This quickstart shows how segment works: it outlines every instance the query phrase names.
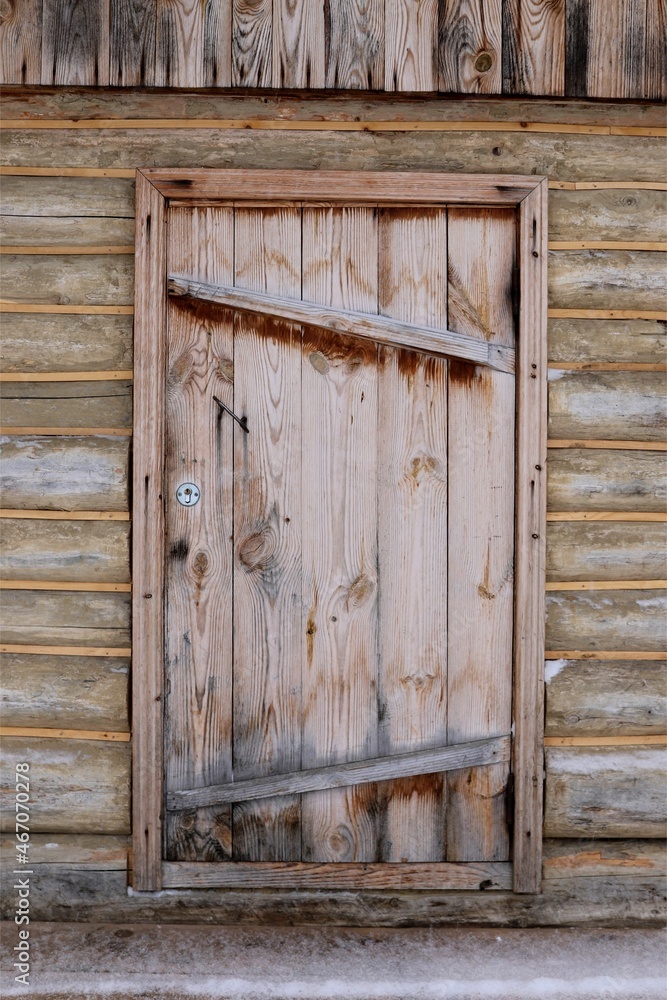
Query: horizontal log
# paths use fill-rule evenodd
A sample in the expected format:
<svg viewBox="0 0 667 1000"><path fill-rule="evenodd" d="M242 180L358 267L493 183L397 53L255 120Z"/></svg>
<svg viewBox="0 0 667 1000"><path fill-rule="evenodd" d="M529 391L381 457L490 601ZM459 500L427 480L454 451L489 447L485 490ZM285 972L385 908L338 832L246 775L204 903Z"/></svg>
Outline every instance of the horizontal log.
<svg viewBox="0 0 667 1000"><path fill-rule="evenodd" d="M130 527L128 522L69 521L2 519L0 526L2 549L0 553L0 574L5 581L20 580L82 582L128 582L130 578L129 555Z"/></svg>
<svg viewBox="0 0 667 1000"><path fill-rule="evenodd" d="M2 421L3 428L34 426L53 428L130 428L132 424L132 383L128 381L96 381L73 381L4 382L0 393Z"/></svg>
<svg viewBox="0 0 667 1000"><path fill-rule="evenodd" d="M19 313L6 313L2 321L3 337L0 346L0 366L3 372L19 372L26 374L32 372L106 370L132 369L132 318L125 316L75 316L49 315L37 316Z"/></svg>
<svg viewBox="0 0 667 1000"><path fill-rule="evenodd" d="M53 177L46 183L39 177L4 176L0 196L0 215L19 217L37 217L44 219L96 218L110 220L133 220L135 187L133 180L113 178L97 178Z"/></svg>
<svg viewBox="0 0 667 1000"><path fill-rule="evenodd" d="M546 693L546 737L589 736L626 736L662 734L667 731L667 661L621 661L595 662L562 660L547 662L545 669Z"/></svg>
<svg viewBox="0 0 667 1000"><path fill-rule="evenodd" d="M380 133L292 132L269 131L189 129L185 137L183 131L164 129L32 130L8 129L2 131L0 147L7 166L38 166L130 168L139 163L144 166L265 168L268 163L278 168L321 169L323 163L332 169L434 170L443 172L525 174L547 175L554 180L620 180L663 181L665 140L651 137L473 132Z"/></svg>
<svg viewBox="0 0 667 1000"><path fill-rule="evenodd" d="M548 322L548 356L552 364L556 365L560 362L603 362L636 364L664 363L667 350L667 329L665 323L653 320L623 320L552 318Z"/></svg>
<svg viewBox="0 0 667 1000"><path fill-rule="evenodd" d="M664 218L667 212L667 191L633 190L620 190L566 191L549 191L549 240L614 240L641 241L664 240Z"/></svg>
<svg viewBox="0 0 667 1000"><path fill-rule="evenodd" d="M106 646L115 647L128 646L130 639L130 595L126 593L115 593L3 590L0 605L0 630L3 643L14 644L18 643L65 646Z"/></svg>
<svg viewBox="0 0 667 1000"><path fill-rule="evenodd" d="M59 835L47 834L36 834L30 837L30 868L41 868L50 872L68 870L73 871L84 868L94 871L126 871L130 841L127 836L64 833ZM16 840L15 835L0 837L0 864L6 869L15 869Z"/></svg>
<svg viewBox="0 0 667 1000"><path fill-rule="evenodd" d="M126 743L69 740L31 739L13 737L3 740L3 754L0 766L0 824L3 831L14 831L16 820L15 805L16 763L29 763L30 795L29 829L35 833L128 834L130 826L130 746Z"/></svg>
<svg viewBox="0 0 667 1000"><path fill-rule="evenodd" d="M624 661L636 660L641 661L651 661L662 660L666 657L664 652L655 652L636 650L631 651L617 650L613 651L607 650L545 650L545 660L564 660L568 659L596 661L609 661L613 660Z"/></svg>
<svg viewBox="0 0 667 1000"><path fill-rule="evenodd" d="M568 448L602 449L611 450L630 450L656 452L667 452L667 442L609 440L591 439L587 440L578 438L576 439L549 439L547 443L547 449Z"/></svg>
<svg viewBox="0 0 667 1000"><path fill-rule="evenodd" d="M579 875L598 876L664 874L667 867L667 843L663 840L620 839L614 840L557 839L543 840L543 877L545 881Z"/></svg>
<svg viewBox="0 0 667 1000"><path fill-rule="evenodd" d="M654 523L667 523L667 513L655 512L609 511L563 511L559 512L551 511L547 513L547 522L571 522L576 521L599 522L631 522Z"/></svg>
<svg viewBox="0 0 667 1000"><path fill-rule="evenodd" d="M626 523L599 521L564 521L559 523L549 523L547 531L547 581L577 581L581 580L620 581L625 579L648 580L664 577L667 561L667 523Z"/></svg>
<svg viewBox="0 0 667 1000"><path fill-rule="evenodd" d="M642 650L660 652L667 649L667 590L647 591L551 592L547 594L546 647L551 650L562 649L597 650Z"/></svg>
<svg viewBox="0 0 667 1000"><path fill-rule="evenodd" d="M655 748L549 748L546 752L545 837L577 837L584 836L606 838L625 837L654 838L664 836L667 817L664 790L664 771L667 760L667 750Z"/></svg>
<svg viewBox="0 0 667 1000"><path fill-rule="evenodd" d="M0 508L0 519L11 518L16 518L28 520L63 520L124 521L130 521L130 512L96 511L60 511L32 510L5 508Z"/></svg>
<svg viewBox="0 0 667 1000"><path fill-rule="evenodd" d="M105 730L93 730L65 729L48 727L0 726L0 739L11 737L23 737L31 740L44 738L66 740L106 741L129 743L131 739L131 733L127 731L116 732Z"/></svg>
<svg viewBox="0 0 667 1000"><path fill-rule="evenodd" d="M169 792L167 796L167 806L171 810L238 802L352 786L365 783L449 771L498 763L509 760L510 752L510 737L504 736L430 749L426 749L368 760L361 760L283 774L276 774L218 785Z"/></svg>
<svg viewBox="0 0 667 1000"><path fill-rule="evenodd" d="M618 451L578 449L553 450L549 453L547 495L549 508L558 511L594 511L663 512L667 501L667 490L664 480L664 457L659 453L636 451Z"/></svg>
<svg viewBox="0 0 667 1000"><path fill-rule="evenodd" d="M77 248L72 252L85 253L86 247L115 246L124 245L134 247L134 219L86 217L77 216L52 218L39 216L34 213L24 216L0 213L0 236L5 254L7 246L24 247L68 247ZM126 248L125 253L132 252Z"/></svg>
<svg viewBox="0 0 667 1000"><path fill-rule="evenodd" d="M23 655L79 656L98 657L107 657L126 658L131 656L132 651L130 646L122 647L78 646L44 645L25 643L0 643L0 653L17 653Z"/></svg>
<svg viewBox="0 0 667 1000"><path fill-rule="evenodd" d="M549 411L548 434L550 438L593 438L664 443L667 430L667 398L665 394L666 377L662 373L640 372L570 372L551 369L549 373Z"/></svg>
<svg viewBox="0 0 667 1000"><path fill-rule="evenodd" d="M595 580L546 582L546 592L565 591L582 591L647 590L653 590L667 587L667 579L653 579L651 580L619 580L603 581Z"/></svg>
<svg viewBox="0 0 667 1000"><path fill-rule="evenodd" d="M105 437L70 437L61 439L45 436L24 437L6 436L0 439L0 483L3 493L3 505L12 508L23 507L56 510L109 510L122 511L128 509L128 486L129 444L127 438Z"/></svg>
<svg viewBox="0 0 667 1000"><path fill-rule="evenodd" d="M550 306L560 308L575 307L610 309L658 309L663 308L667 289L664 255L658 252L632 251L587 250L583 251L549 251L548 284Z"/></svg>
<svg viewBox="0 0 667 1000"><path fill-rule="evenodd" d="M128 694L129 660L125 658L73 657L27 655L14 653L1 655L2 679L2 722L4 726L19 726L33 728L49 728L55 726L72 730L129 731Z"/></svg>
<svg viewBox="0 0 667 1000"><path fill-rule="evenodd" d="M28 303L42 305L130 305L133 300L134 270L134 256L102 255L82 255L8 255L3 258L3 302L8 303Z"/></svg>
<svg viewBox="0 0 667 1000"><path fill-rule="evenodd" d="M39 315L45 314L72 315L88 315L92 316L103 315L115 316L126 315L133 315L134 309L132 305L111 305L65 304L47 304L18 301L8 303L0 300L0 314L10 313L14 314L19 313Z"/></svg>
<svg viewBox="0 0 667 1000"><path fill-rule="evenodd" d="M169 296L210 302L234 309L308 325L338 334L347 334L390 346L402 347L431 355L456 357L505 372L514 372L514 349L486 342L482 330L478 338L447 330L425 327L364 313L340 309L331 309L312 303L229 287L191 281L187 278L170 275L168 279Z"/></svg>
<svg viewBox="0 0 667 1000"><path fill-rule="evenodd" d="M612 736L606 736L544 737L544 747L631 747L636 746L667 747L667 735Z"/></svg>

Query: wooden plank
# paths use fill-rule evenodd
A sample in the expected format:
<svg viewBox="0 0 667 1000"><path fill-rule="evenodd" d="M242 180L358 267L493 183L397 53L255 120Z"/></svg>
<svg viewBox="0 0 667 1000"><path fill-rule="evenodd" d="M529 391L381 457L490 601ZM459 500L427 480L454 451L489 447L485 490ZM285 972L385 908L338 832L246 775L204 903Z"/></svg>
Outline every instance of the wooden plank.
<svg viewBox="0 0 667 1000"><path fill-rule="evenodd" d="M34 245L27 246L21 245L7 244L0 248L0 255L43 255L47 254L60 255L81 253L81 248L76 246ZM88 246L85 251L87 254L122 255L135 252L133 244L120 245Z"/></svg>
<svg viewBox="0 0 667 1000"><path fill-rule="evenodd" d="M665 677L666 663L662 661L604 661L586 662L570 660L548 661L545 671L546 689L546 733L547 737L602 736L646 736L664 732L667 728L667 701L665 693Z"/></svg>
<svg viewBox="0 0 667 1000"><path fill-rule="evenodd" d="M585 304L588 309L596 308L651 309L661 304L665 294L665 263L662 253L639 251L549 251L549 305L558 308L576 307Z"/></svg>
<svg viewBox="0 0 667 1000"><path fill-rule="evenodd" d="M80 316L44 315L37 318L32 314L6 313L3 325L3 335L0 347L0 365L5 373L15 372L27 376L31 373L46 373L60 368L70 372L92 370L132 370L132 318L112 316Z"/></svg>
<svg viewBox="0 0 667 1000"><path fill-rule="evenodd" d="M156 38L157 6L156 0L110 0L109 84L113 87L130 87L151 86L155 84Z"/></svg>
<svg viewBox="0 0 667 1000"><path fill-rule="evenodd" d="M561 522L580 521L603 521L659 523L667 522L667 513L659 513L600 511L587 512L582 511L547 512L547 521Z"/></svg>
<svg viewBox="0 0 667 1000"><path fill-rule="evenodd" d="M664 781L665 750L651 747L579 747L561 749L549 748L546 755L545 835L561 837L627 837L647 838L663 836L665 820Z"/></svg>
<svg viewBox="0 0 667 1000"><path fill-rule="evenodd" d="M41 80L42 24L42 3L38 0L15 0L3 9L3 20L0 26L0 83L5 84L39 84Z"/></svg>
<svg viewBox="0 0 667 1000"><path fill-rule="evenodd" d="M584 660L647 660L660 660L665 658L665 654L661 652L610 650L595 651L569 650L546 650L545 655L545 660L573 659Z"/></svg>
<svg viewBox="0 0 667 1000"><path fill-rule="evenodd" d="M605 97L642 98L644 94L644 76L646 29L646 0L621 0L612 7L599 0L588 0L587 6L588 36L588 52L585 94L590 97ZM571 12L568 6L567 17L569 23Z"/></svg>
<svg viewBox="0 0 667 1000"><path fill-rule="evenodd" d="M501 93L503 72L502 57L502 6L500 0L445 0L440 7L439 44L439 90L447 92L482 93Z"/></svg>
<svg viewBox="0 0 667 1000"><path fill-rule="evenodd" d="M547 597L546 645L548 649L573 648L596 650L607 649L661 651L667 646L665 610L667 595L661 590L636 592L628 591L570 593L550 593Z"/></svg>
<svg viewBox="0 0 667 1000"><path fill-rule="evenodd" d="M128 834L130 826L129 806L130 762L130 747L123 743L71 740L30 739L11 736L4 741L0 785L0 808L2 812L2 829L7 832L15 827L15 782L16 764L29 758L30 800L29 826L31 833L69 833L74 825L80 834Z"/></svg>
<svg viewBox="0 0 667 1000"><path fill-rule="evenodd" d="M661 452L667 451L667 442L609 440L551 439L548 442L548 449L561 448L576 448L626 450L655 451Z"/></svg>
<svg viewBox="0 0 667 1000"><path fill-rule="evenodd" d="M83 255L47 255L43 256L7 255L3 262L4 285L3 294L5 303L31 303L41 305L84 305L88 308L96 304L105 305L124 305L132 303L133 293L133 256Z"/></svg>
<svg viewBox="0 0 667 1000"><path fill-rule="evenodd" d="M449 365L448 404L448 565L457 568L448 592L447 742L455 743L506 733L511 725L514 515L514 452L515 380L507 376L451 361ZM504 209L450 209L448 213L448 320L453 329L507 346L514 345L515 333L511 292L516 240L514 213ZM503 861L509 859L509 839L503 792L510 771L506 763L482 770L466 769L447 777L446 857L448 861ZM474 618L475 629L463 626Z"/></svg>
<svg viewBox="0 0 667 1000"><path fill-rule="evenodd" d="M127 743L131 742L131 734L127 732L121 732L68 730L51 728L36 728L5 726L0 726L0 737L22 737L32 739L39 739L43 738L65 740L72 740L77 739L89 741Z"/></svg>
<svg viewBox="0 0 667 1000"><path fill-rule="evenodd" d="M128 510L128 439L86 437L61 439L46 436L22 438L11 435L0 440L0 481L3 487L3 504L8 507L43 508L49 510L88 510L93 509Z"/></svg>
<svg viewBox="0 0 667 1000"><path fill-rule="evenodd" d="M385 0L385 48L384 91L406 91L411 92L436 91L438 87L437 52L438 46L438 8L436 0L421 0L416 4L406 0Z"/></svg>
<svg viewBox="0 0 667 1000"><path fill-rule="evenodd" d="M549 417L548 432L550 438L593 438L664 443L667 426L667 401L665 397L665 373L605 372L570 373L553 369L549 373Z"/></svg>
<svg viewBox="0 0 667 1000"><path fill-rule="evenodd" d="M447 362L426 359L405 350L382 349L378 359L378 566L380 585L378 601L380 752L387 754L446 743L447 655L447 565ZM447 210L420 210L382 209L379 220L379 274L378 305L382 314L403 320L447 327L447 287L441 279L447 268ZM445 801L442 774L429 779L396 780L384 786L382 800L382 861L435 862L444 859Z"/></svg>
<svg viewBox="0 0 667 1000"><path fill-rule="evenodd" d="M168 303L168 338L165 455L166 532L167 546L165 585L165 791L228 781L232 776L232 553L231 548L233 463L231 422L222 420L213 397L218 396L232 406L233 364L232 317L227 311L184 310L177 302ZM213 280L233 280L233 213L231 209L176 210L169 212L167 265ZM231 810L197 810L186 817L166 815L164 849L168 861L211 861L231 857ZM176 492L182 482L195 482L201 491L201 502L190 510L174 501Z"/></svg>
<svg viewBox="0 0 667 1000"><path fill-rule="evenodd" d="M663 310L635 309L599 309L549 308L548 313L549 318L605 319L630 320L642 319L655 320L663 322L667 321L667 311Z"/></svg>
<svg viewBox="0 0 667 1000"><path fill-rule="evenodd" d="M302 767L311 768L371 757L377 752L377 347L367 342L305 328L303 336L302 412L309 415L302 428L303 453L308 464L308 475L302 478L302 545L304 629ZM377 210L364 208L303 209L303 236L302 293L308 300L339 308L370 311L377 310ZM364 788L311 793L302 799L302 859L306 861L373 861L377 856L377 787L373 785Z"/></svg>
<svg viewBox="0 0 667 1000"><path fill-rule="evenodd" d="M4 583L15 580L122 583L129 581L129 523L114 522L34 520L28 523L20 519L3 519L0 528L3 545L0 557L0 572Z"/></svg>
<svg viewBox="0 0 667 1000"><path fill-rule="evenodd" d="M643 736L612 736L604 737L600 736L588 737L559 737L545 738L545 747L556 747L575 746L579 747L590 746L602 746L606 747L615 746L667 746L667 735L645 735Z"/></svg>
<svg viewBox="0 0 667 1000"><path fill-rule="evenodd" d="M65 728L79 730L129 731L128 704L130 663L128 659L72 656L68 658L11 653L1 655L3 681L3 724L27 727L46 727L55 723Z"/></svg>
<svg viewBox="0 0 667 1000"><path fill-rule="evenodd" d="M463 766L494 766L498 762L508 761L510 753L510 736L506 735L461 744L394 754L369 760L360 760L315 768L307 768L288 774L275 774L208 787L174 791L167 795L168 807L174 809L185 809L202 804L209 805L298 793L303 794L356 786L373 782L422 774L426 775L459 769Z"/></svg>
<svg viewBox="0 0 667 1000"><path fill-rule="evenodd" d="M117 381L68 382L22 381L1 385L2 431L7 432L33 425L47 428L52 434L59 426L79 434L98 428L102 432L107 428L130 428L132 423L132 383Z"/></svg>
<svg viewBox="0 0 667 1000"><path fill-rule="evenodd" d="M109 0L103 0L90 10L85 6L69 0L55 0L44 5L42 23L42 59L40 84L45 85L79 85L100 87L109 85Z"/></svg>
<svg viewBox="0 0 667 1000"><path fill-rule="evenodd" d="M75 217L66 218L24 217L3 214L0 218L0 237L3 242L2 251L4 255L22 252L44 253L103 253L105 247L118 249L107 249L106 253L133 253L134 223L131 219Z"/></svg>
<svg viewBox="0 0 667 1000"><path fill-rule="evenodd" d="M55 218L65 219L69 217L129 219L134 217L134 180L116 178L52 176L47 183L33 176L20 176L4 175L0 200L2 212L4 216Z"/></svg>
<svg viewBox="0 0 667 1000"><path fill-rule="evenodd" d="M0 314L7 313L54 314L115 315L133 315L134 310L132 306L99 306L77 305L55 305L27 304L19 302L9 304L0 301Z"/></svg>
<svg viewBox="0 0 667 1000"><path fill-rule="evenodd" d="M608 841L592 840L546 839L544 843L543 874L545 881L562 878L571 878L574 873L583 876L614 875L620 876L633 873L664 872L666 857L666 846L663 840L618 840ZM545 891L549 891L545 884Z"/></svg>
<svg viewBox="0 0 667 1000"><path fill-rule="evenodd" d="M301 329L260 316L236 315L234 327L234 393L229 402L235 413L247 415L251 435L242 434L225 415L234 440L234 781L299 769L301 762L301 682L302 662L301 549L301 422L312 417L301 410ZM299 297L301 286L301 211L293 207L259 211L236 210L234 284L243 288ZM240 861L298 861L301 857L301 803L296 795L264 802L251 801L233 808L234 859Z"/></svg>
<svg viewBox="0 0 667 1000"><path fill-rule="evenodd" d="M607 512L613 511L638 513L664 510L666 496L662 475L664 460L660 454L649 452L563 449L552 451L549 458L548 501L551 508L561 511L578 511L585 510Z"/></svg>
<svg viewBox="0 0 667 1000"><path fill-rule="evenodd" d="M0 589L25 590L45 590L78 591L116 593L131 593L131 583L60 582L56 581L12 580L10 581L0 581Z"/></svg>
<svg viewBox="0 0 667 1000"><path fill-rule="evenodd" d="M600 581L592 580L569 582L547 582L545 591L573 591L596 590L652 590L667 587L667 580L658 579L650 580L629 580Z"/></svg>
<svg viewBox="0 0 667 1000"><path fill-rule="evenodd" d="M155 83L163 87L195 87L230 86L231 80L231 5L203 5L187 0L173 0L157 6Z"/></svg>
<svg viewBox="0 0 667 1000"><path fill-rule="evenodd" d="M95 647L73 646L46 646L22 643L1 643L0 648L0 653L13 653L43 655L76 656L127 657L131 656L131 649L127 647Z"/></svg>
<svg viewBox="0 0 667 1000"><path fill-rule="evenodd" d="M163 768L163 680L164 658L163 606L164 564L162 556L165 536L163 467L164 445L164 401L166 373L166 301L162 291L166 265L166 213L164 201L142 173L137 170L136 248L135 262L136 272L135 374L133 460L133 538L132 657L142 668L134 671L132 685L133 710L142 721L135 735L132 761L134 886L141 890L159 890L161 875Z"/></svg>
<svg viewBox="0 0 667 1000"><path fill-rule="evenodd" d="M667 342L664 324L654 320L614 320L555 318L548 323L549 343L549 356L556 366L571 362L589 364L606 361L618 364L655 364L664 363Z"/></svg>
<svg viewBox="0 0 667 1000"><path fill-rule="evenodd" d="M30 838L30 868L39 867L55 870L58 865L66 866L72 870L83 868L99 871L126 871L129 840L126 836L83 834L65 834L54 836L47 834L36 834ZM3 858L2 864L9 869L14 867L14 856L16 841L14 836L6 835L0 841Z"/></svg>
<svg viewBox="0 0 667 1000"><path fill-rule="evenodd" d="M663 101L667 100L667 58L665 54L667 50L667 9L663 0L646 0L646 45L644 65L644 97L650 100Z"/></svg>
<svg viewBox="0 0 667 1000"><path fill-rule="evenodd" d="M657 579L665 570L667 544L667 526L663 523L649 523L633 522L627 523L572 521L549 525L547 533L547 577L549 581L562 580L575 581L580 580L621 581L625 578L639 581Z"/></svg>
<svg viewBox="0 0 667 1000"><path fill-rule="evenodd" d="M91 382L98 381L131 380L134 372L131 370L102 372L98 371L76 372L54 372L32 373L16 372L0 373L0 382L22 383L27 382L39 383L44 382Z"/></svg>
<svg viewBox="0 0 667 1000"><path fill-rule="evenodd" d="M40 435L55 436L78 436L85 435L127 437L131 436L131 428L104 428L98 427L66 428L19 425L21 426L0 427L0 435L13 434L24 436Z"/></svg>
<svg viewBox="0 0 667 1000"><path fill-rule="evenodd" d="M126 512L98 511L59 511L31 510L6 508L0 510L0 519L9 517L13 518L32 519L61 520L130 521L130 514Z"/></svg>
<svg viewBox="0 0 667 1000"><path fill-rule="evenodd" d="M385 8L382 0L363 0L351 4L340 0L329 0L325 7L325 86L329 88L352 90L382 90L384 82L385 23Z"/></svg>
<svg viewBox="0 0 667 1000"><path fill-rule="evenodd" d="M508 94L563 95L565 86L565 7L563 3L545 4L535 0L509 0L503 7L503 92Z"/></svg>
<svg viewBox="0 0 667 1000"><path fill-rule="evenodd" d="M273 59L272 27L273 23L273 0L232 0L232 85L236 87L254 88L270 86L272 81Z"/></svg>
<svg viewBox="0 0 667 1000"><path fill-rule="evenodd" d="M272 87L277 88L301 88L312 89L325 87L325 38L324 3L320 0L316 3L311 0L274 0L272 28Z"/></svg>
<svg viewBox="0 0 667 1000"><path fill-rule="evenodd" d="M648 241L664 239L664 227L661 222L667 207L667 192L652 190L607 189L603 190L579 190L575 191L551 190L549 197L549 240L599 239L604 240Z"/></svg>
<svg viewBox="0 0 667 1000"><path fill-rule="evenodd" d="M663 252L667 251L667 243L659 241L608 240L567 240L565 241L549 241L548 249L556 251L579 250L591 249L596 250L619 250L642 251L652 251Z"/></svg>
<svg viewBox="0 0 667 1000"><path fill-rule="evenodd" d="M330 308L306 301L300 301L280 296L192 281L170 273L168 280L169 295L212 302L261 315L300 322L334 334L351 334L383 345L402 347L438 356L451 356L461 358L505 372L514 372L514 352L512 347L485 343L479 335L479 329L473 324L472 330L477 330L477 336L369 315L368 312Z"/></svg>
<svg viewBox="0 0 667 1000"><path fill-rule="evenodd" d="M667 364L659 363L639 363L635 364L627 362L552 362L553 366L562 370L595 371L656 371L667 372Z"/></svg>
<svg viewBox="0 0 667 1000"><path fill-rule="evenodd" d="M403 888L416 890L439 889L498 890L511 888L511 863L448 864L405 863L327 864L294 863L280 864L263 863L253 864L218 864L214 865L168 864L163 868L163 884L168 888L190 887L225 888L277 888L306 889L310 888L371 889Z"/></svg>
<svg viewBox="0 0 667 1000"><path fill-rule="evenodd" d="M20 590L3 590L0 605L0 626L3 644L29 643L67 645L72 644L87 644L104 647L123 647L129 644L130 604L129 595L125 593L82 592L78 593L55 591L32 592Z"/></svg>

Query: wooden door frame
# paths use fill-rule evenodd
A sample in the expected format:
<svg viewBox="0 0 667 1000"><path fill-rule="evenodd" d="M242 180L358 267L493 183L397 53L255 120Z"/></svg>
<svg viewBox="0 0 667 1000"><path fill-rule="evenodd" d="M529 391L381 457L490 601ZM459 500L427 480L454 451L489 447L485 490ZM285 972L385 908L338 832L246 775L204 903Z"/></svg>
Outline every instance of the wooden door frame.
<svg viewBox="0 0 667 1000"><path fill-rule="evenodd" d="M216 864L162 862L163 767L164 519L163 485L165 426L167 266L167 207L244 203L249 206L283 202L348 204L501 207L516 209L519 312L516 357L514 642L513 647L513 741L511 769L514 779L513 863L504 865L516 893L540 892L542 844L543 758L543 690L545 593L547 325L547 178L536 176L336 171L159 168L136 171L136 233L134 355L132 678L133 715L133 887L140 892L195 884L193 869L203 869L199 885L222 885L203 871L214 869ZM441 863L426 865L391 865L405 874L404 887L425 888L423 876L433 875L432 888L472 888L484 882L484 865ZM251 884L258 888L286 885L276 878L276 864L252 865L257 873ZM387 865L360 865L354 886L382 887L372 874ZM350 886L349 865L335 865L341 872L340 888ZM305 887L314 884L308 872L289 883Z"/></svg>

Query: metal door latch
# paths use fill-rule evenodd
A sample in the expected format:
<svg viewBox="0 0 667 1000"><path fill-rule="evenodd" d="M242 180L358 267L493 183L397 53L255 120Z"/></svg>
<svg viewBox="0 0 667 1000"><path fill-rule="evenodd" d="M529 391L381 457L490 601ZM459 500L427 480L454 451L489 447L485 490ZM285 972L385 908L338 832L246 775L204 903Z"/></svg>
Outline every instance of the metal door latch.
<svg viewBox="0 0 667 1000"><path fill-rule="evenodd" d="M217 397L213 396L213 400L217 403L219 407L233 417L233 418L246 433L249 433L249 429L247 426L247 418L244 416L240 418L224 403Z"/></svg>
<svg viewBox="0 0 667 1000"><path fill-rule="evenodd" d="M184 483L179 486L176 493L176 497L179 503L184 506L193 506L197 504L200 498L200 490L194 483Z"/></svg>

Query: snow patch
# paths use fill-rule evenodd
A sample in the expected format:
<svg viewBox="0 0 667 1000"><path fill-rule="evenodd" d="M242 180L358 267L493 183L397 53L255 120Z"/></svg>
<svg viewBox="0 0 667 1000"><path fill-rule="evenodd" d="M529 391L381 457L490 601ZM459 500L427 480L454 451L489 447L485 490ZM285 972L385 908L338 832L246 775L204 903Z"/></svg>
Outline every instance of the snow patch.
<svg viewBox="0 0 667 1000"><path fill-rule="evenodd" d="M548 381L556 381L572 373L568 370L563 370L555 368L548 368Z"/></svg>
<svg viewBox="0 0 667 1000"><path fill-rule="evenodd" d="M555 660L548 660L545 664L545 671L544 675L546 684L549 684L568 664L568 659L557 659Z"/></svg>

